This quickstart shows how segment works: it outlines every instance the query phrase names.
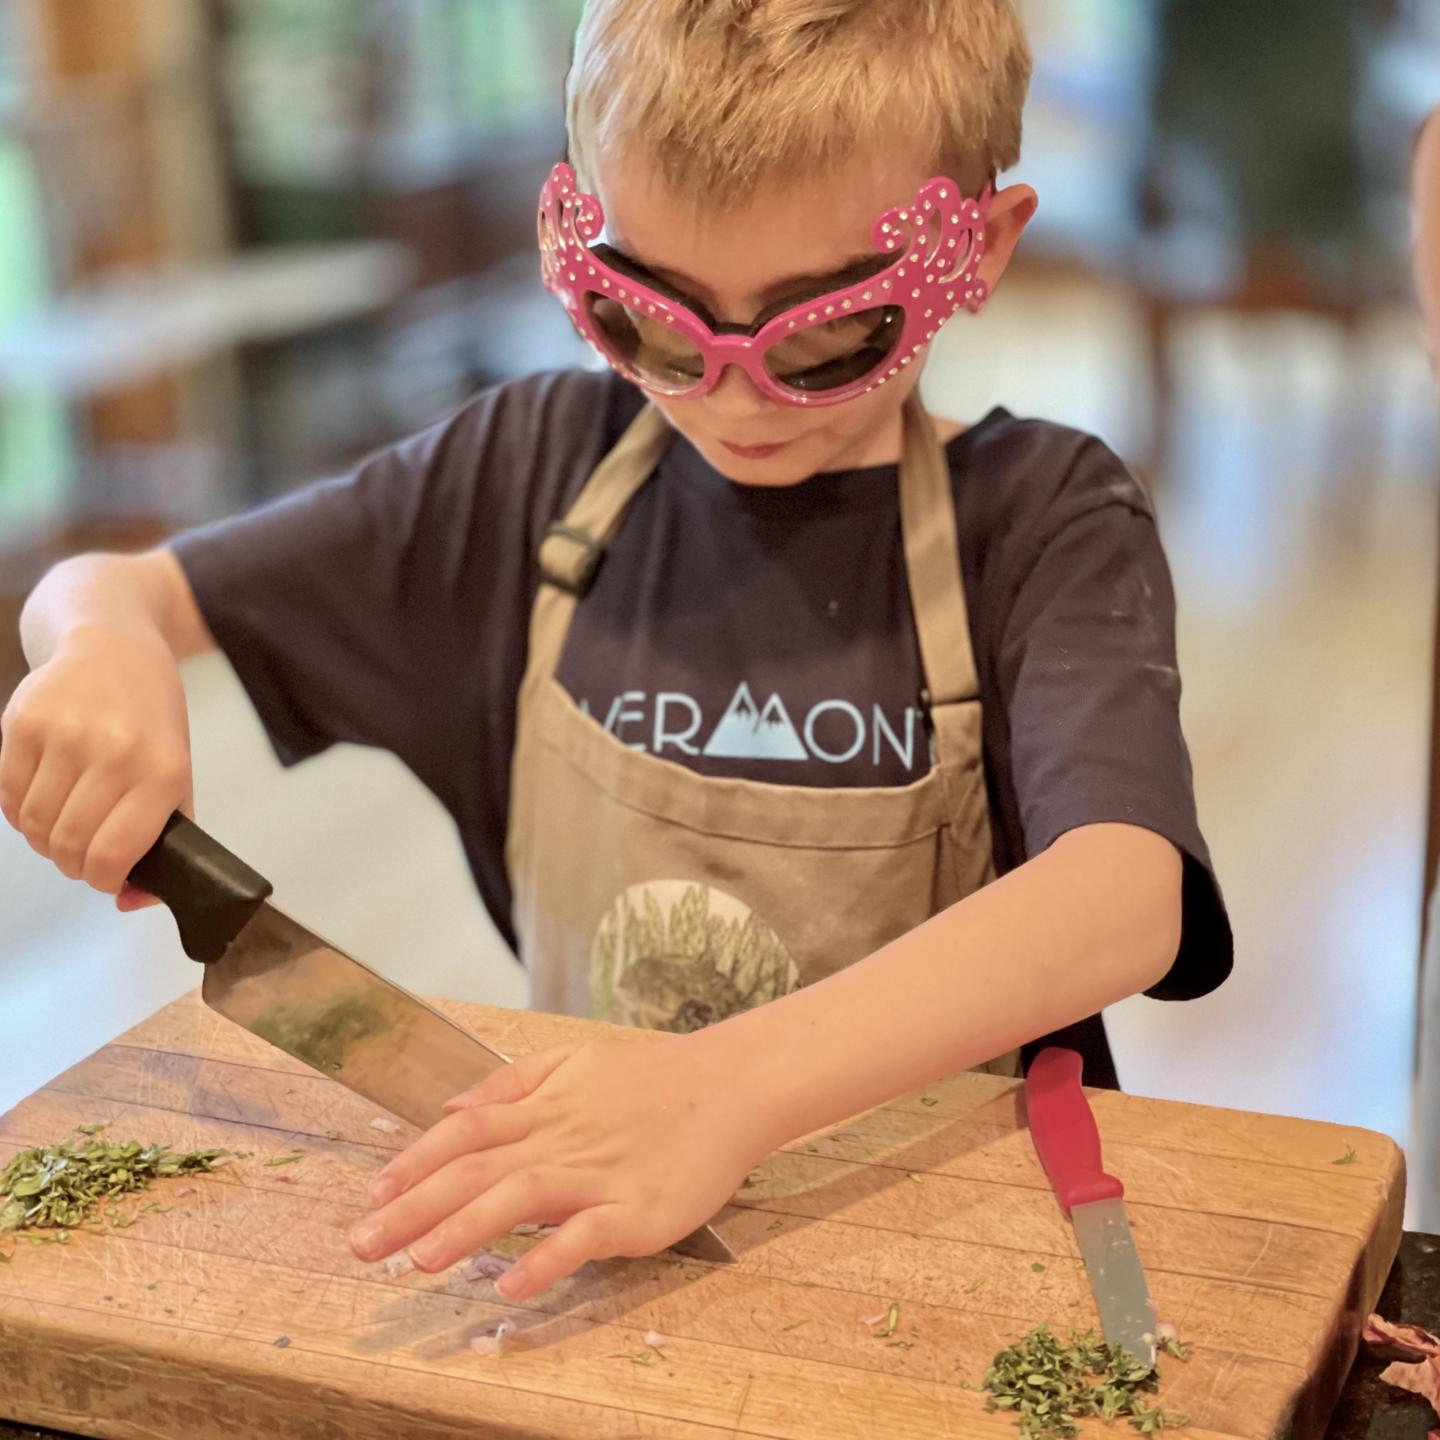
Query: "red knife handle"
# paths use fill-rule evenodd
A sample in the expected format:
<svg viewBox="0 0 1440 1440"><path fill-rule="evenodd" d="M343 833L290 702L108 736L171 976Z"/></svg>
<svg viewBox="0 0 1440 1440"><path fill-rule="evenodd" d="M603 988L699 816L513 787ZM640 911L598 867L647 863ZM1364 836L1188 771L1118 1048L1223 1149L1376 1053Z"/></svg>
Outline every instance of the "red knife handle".
<svg viewBox="0 0 1440 1440"><path fill-rule="evenodd" d="M1064 1211L1068 1215L1076 1205L1123 1197L1123 1182L1103 1170L1099 1132L1081 1084L1082 1058L1076 1051L1049 1046L1033 1060L1026 1077L1026 1111L1032 1141Z"/></svg>

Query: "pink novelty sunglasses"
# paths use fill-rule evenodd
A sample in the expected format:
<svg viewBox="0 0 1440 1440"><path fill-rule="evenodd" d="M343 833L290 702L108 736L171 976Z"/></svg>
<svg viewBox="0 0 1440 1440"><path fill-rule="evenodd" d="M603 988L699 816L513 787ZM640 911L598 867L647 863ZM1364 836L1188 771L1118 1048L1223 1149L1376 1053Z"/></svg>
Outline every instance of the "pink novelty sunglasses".
<svg viewBox="0 0 1440 1440"><path fill-rule="evenodd" d="M578 191L574 169L561 162L551 172L540 194L538 228L543 282L564 305L578 331L620 373L651 392L674 397L702 397L717 384L725 365L739 365L762 392L779 403L810 406L839 403L885 383L913 361L949 317L962 309L978 312L989 291L977 272L985 247L985 218L993 190L967 200L953 181L938 176L921 186L912 205L890 208L877 219L871 233L877 252L873 271L851 284L798 302L792 298L761 314L751 325L717 324L704 307L641 270L600 240L605 219L597 197Z"/></svg>

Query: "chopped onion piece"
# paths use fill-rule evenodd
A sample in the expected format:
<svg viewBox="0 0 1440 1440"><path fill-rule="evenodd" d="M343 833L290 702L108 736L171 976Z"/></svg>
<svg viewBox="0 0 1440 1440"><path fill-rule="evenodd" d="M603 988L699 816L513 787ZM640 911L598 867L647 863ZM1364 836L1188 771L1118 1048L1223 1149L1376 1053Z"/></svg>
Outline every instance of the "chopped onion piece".
<svg viewBox="0 0 1440 1440"><path fill-rule="evenodd" d="M388 1277L394 1280L416 1269L415 1263L407 1251L402 1251L387 1258L383 1263L383 1267Z"/></svg>
<svg viewBox="0 0 1440 1440"><path fill-rule="evenodd" d="M514 1262L507 1257L490 1252L480 1252L467 1261L461 1273L463 1278L469 1280L485 1279L493 1282L502 1277L512 1266Z"/></svg>
<svg viewBox="0 0 1440 1440"><path fill-rule="evenodd" d="M644 1337L644 1345L650 1349L661 1350L667 1342L664 1337L654 1330L649 1330Z"/></svg>
<svg viewBox="0 0 1440 1440"><path fill-rule="evenodd" d="M397 1134L400 1129L399 1123L384 1117L376 1117L370 1121L370 1128L389 1134Z"/></svg>
<svg viewBox="0 0 1440 1440"><path fill-rule="evenodd" d="M514 1331L515 1327L511 1320L507 1319L501 1321L493 1335L485 1334L474 1336L468 1344L473 1351L483 1354L498 1354L503 1352L503 1343L506 1337Z"/></svg>

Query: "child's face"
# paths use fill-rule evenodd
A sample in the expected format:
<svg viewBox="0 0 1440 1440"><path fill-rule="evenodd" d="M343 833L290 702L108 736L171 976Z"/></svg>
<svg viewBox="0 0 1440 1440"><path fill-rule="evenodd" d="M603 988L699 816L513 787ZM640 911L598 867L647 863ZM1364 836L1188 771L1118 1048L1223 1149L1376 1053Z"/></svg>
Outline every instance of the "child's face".
<svg viewBox="0 0 1440 1440"><path fill-rule="evenodd" d="M840 283L832 277L876 256L870 234L876 218L891 205L908 203L933 172L922 164L859 168L841 180L766 186L741 206L723 213L698 214L633 167L609 164L598 158L594 184L606 215L607 240L627 258L708 309L717 321L747 325L775 303L792 299L797 304ZM899 456L900 408L919 378L919 363L888 384L844 402L812 409L779 404L761 393L739 367L728 367L713 390L697 399L650 397L714 468L738 483L761 486L793 485L818 472L890 462ZM1034 192L1019 185L998 193L991 207L982 277L993 288L1034 206ZM960 314L951 325L973 325L976 318Z"/></svg>

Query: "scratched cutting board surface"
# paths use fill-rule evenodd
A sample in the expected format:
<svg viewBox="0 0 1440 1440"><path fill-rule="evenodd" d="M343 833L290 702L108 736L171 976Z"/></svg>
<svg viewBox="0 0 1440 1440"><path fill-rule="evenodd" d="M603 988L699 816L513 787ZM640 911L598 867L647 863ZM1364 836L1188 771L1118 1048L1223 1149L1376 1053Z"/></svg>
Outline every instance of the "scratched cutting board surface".
<svg viewBox="0 0 1440 1440"><path fill-rule="evenodd" d="M62 1139L78 1124L108 1122L105 1138L250 1151L212 1176L166 1182L148 1195L169 1205L124 1229L75 1235L70 1245L3 1244L14 1258L0 1269L0 1414L102 1437L423 1440L466 1436L830 1440L1014 1436L1014 1421L985 1411L976 1384L992 1354L1041 1321L1086 1328L1098 1323L1082 1263L1024 1129L1019 1082L967 1073L787 1148L766 1162L717 1223L742 1258L726 1268L666 1257L598 1264L524 1307L502 1304L487 1281L386 1273L353 1260L344 1239L377 1165L411 1136L374 1130L375 1108L207 1011L193 995L167 1007L0 1117L0 1155ZM1319 1437L1354 1353L1357 1319L1376 1299L1400 1238L1404 1165L1395 1144L1369 1131L1092 1091L1108 1165L1124 1178L1133 1226L1159 1311L1194 1345L1190 1361L1162 1360L1164 1404L1191 1416L1190 1435ZM644 1037L562 1018L447 1004L446 1009L512 1054L588 1034ZM468 1343L508 1318L517 1326L502 1355L477 1354ZM863 1321L900 1304L894 1341L877 1338ZM650 1330L667 1338L648 1364L635 1363ZM281 1168L263 1162L299 1148L305 1158ZM1091 1423L1084 1434L1129 1435Z"/></svg>

